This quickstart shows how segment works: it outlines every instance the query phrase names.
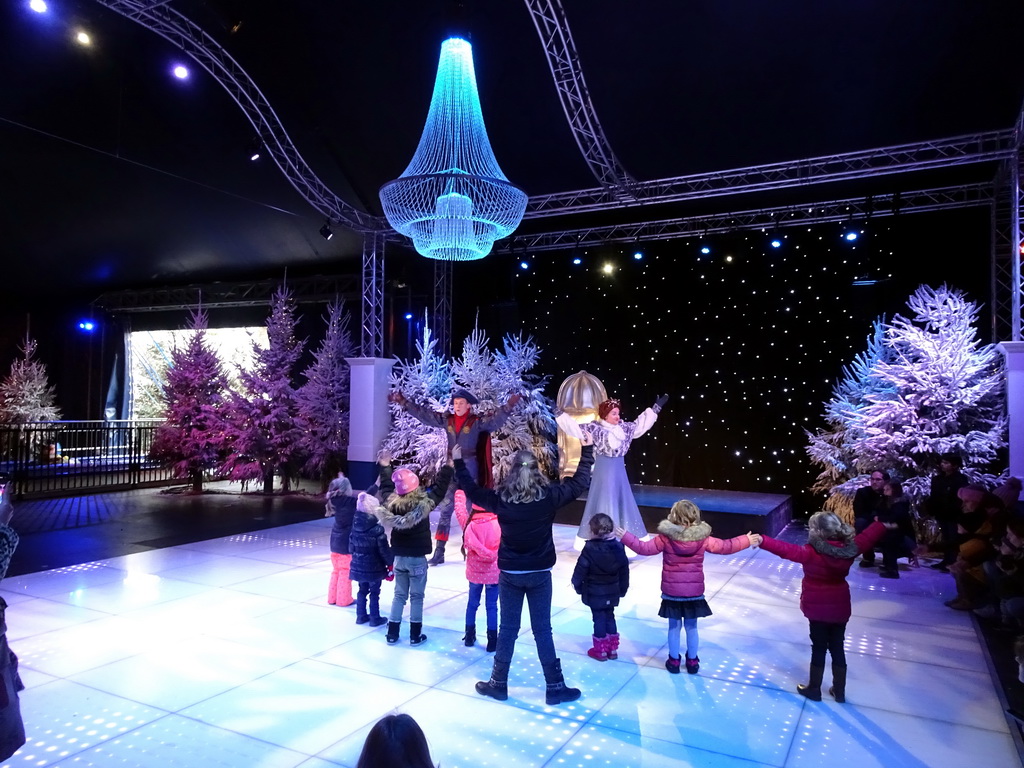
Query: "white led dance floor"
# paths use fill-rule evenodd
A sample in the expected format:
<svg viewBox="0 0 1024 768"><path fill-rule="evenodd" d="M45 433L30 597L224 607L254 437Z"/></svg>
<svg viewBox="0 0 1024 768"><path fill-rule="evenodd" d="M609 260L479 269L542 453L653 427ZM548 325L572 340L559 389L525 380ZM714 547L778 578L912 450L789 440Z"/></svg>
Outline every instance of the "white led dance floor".
<svg viewBox="0 0 1024 768"><path fill-rule="evenodd" d="M415 716L429 737L433 758L445 768L620 766L731 768L822 766L937 768L982 764L987 768L1017 768L1020 763L970 618L941 605L951 595L952 579L926 569L903 571L900 581L881 581L874 569L851 572L855 612L848 629L848 704L806 702L793 688L808 672L807 624L797 608L801 569L758 550L707 559L707 597L715 615L701 621L700 674L667 674L665 622L657 617L661 557L633 560L631 590L619 610L620 659L601 664L588 658L591 617L571 588L574 527L558 526L553 625L566 680L584 690L582 700L558 707L545 707L543 682L526 615L510 678L510 700L504 704L475 695L473 683L489 674L491 655L462 646L466 587L461 559L449 545L455 561L430 570L424 622L428 643L411 649L406 622L400 645L386 646L383 630L354 624L354 609L327 606L329 519L9 578L0 587L8 604L9 639L21 662L28 743L7 766L317 768L354 765L371 724L395 709ZM391 587L385 583L383 604L390 604Z"/></svg>

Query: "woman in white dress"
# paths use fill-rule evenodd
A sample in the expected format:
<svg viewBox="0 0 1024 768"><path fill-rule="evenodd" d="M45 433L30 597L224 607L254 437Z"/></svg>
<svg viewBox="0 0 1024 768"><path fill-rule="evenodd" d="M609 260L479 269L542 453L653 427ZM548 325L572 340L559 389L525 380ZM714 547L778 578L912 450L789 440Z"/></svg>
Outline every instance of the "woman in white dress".
<svg viewBox="0 0 1024 768"><path fill-rule="evenodd" d="M610 399L598 404L599 419L581 425L564 413L557 418L560 427L570 435L579 439L585 431L593 439L595 462L582 521L577 535L580 540L590 538L589 521L596 513L608 514L616 525L643 539L647 534L625 470L624 458L630 447L632 440L646 433L655 423L659 413L668 399L668 395L662 395L651 408L645 409L634 422L621 421L619 400Z"/></svg>

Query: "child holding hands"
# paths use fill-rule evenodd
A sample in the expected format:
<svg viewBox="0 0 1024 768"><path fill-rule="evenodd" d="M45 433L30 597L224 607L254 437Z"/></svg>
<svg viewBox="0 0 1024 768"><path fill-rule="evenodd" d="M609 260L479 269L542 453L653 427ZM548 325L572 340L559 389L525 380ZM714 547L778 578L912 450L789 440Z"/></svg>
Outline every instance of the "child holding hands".
<svg viewBox="0 0 1024 768"><path fill-rule="evenodd" d="M686 628L686 669L689 674L696 674L699 670L697 618L713 615L704 597L704 583L703 562L705 552L726 555L760 544L760 535L751 533L725 540L711 536L711 527L700 519L700 509L691 501L685 499L676 502L671 509L668 518L658 524L658 536L642 542L634 535L620 528L616 530L625 546L641 555L651 555L661 552L663 556L662 584L662 602L658 615L669 620L668 638L669 656L664 666L671 674L679 674L681 665L680 650L681 629Z"/></svg>
<svg viewBox="0 0 1024 768"><path fill-rule="evenodd" d="M576 564L572 578L573 587L582 598L582 602L591 608L594 626L593 635L593 647L587 651L588 656L599 661L618 658L619 637L613 611L629 588L629 564L622 543L614 537L612 519L608 514L596 513L587 523L592 536L584 545Z"/></svg>
<svg viewBox="0 0 1024 768"><path fill-rule="evenodd" d="M808 542L804 546L783 542L764 535L760 544L763 550L803 565L804 575L801 587L800 608L808 620L812 645L809 683L797 685L798 693L811 700L820 701L826 654L830 654L832 659L833 686L828 691L838 703L845 702L847 667L844 647L845 629L852 612L850 590L846 578L855 558L874 548L889 528L896 529L896 523L873 522L858 536L851 526L841 521L834 513L821 511L813 514L808 523Z"/></svg>

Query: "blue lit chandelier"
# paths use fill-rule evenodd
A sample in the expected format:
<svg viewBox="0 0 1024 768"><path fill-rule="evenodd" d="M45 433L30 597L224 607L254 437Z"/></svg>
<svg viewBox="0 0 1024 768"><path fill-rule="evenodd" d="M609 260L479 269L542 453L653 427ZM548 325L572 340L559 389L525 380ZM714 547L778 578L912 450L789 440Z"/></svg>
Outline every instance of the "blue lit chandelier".
<svg viewBox="0 0 1024 768"><path fill-rule="evenodd" d="M485 257L491 251L494 241L510 235L522 220L528 195L510 183L498 165L491 148L483 120L476 82L470 42L453 36L443 42L433 94L426 124L414 157L400 177L382 186L379 193L386 219L396 231L411 238L417 252L429 258L454 261L476 260Z"/></svg>

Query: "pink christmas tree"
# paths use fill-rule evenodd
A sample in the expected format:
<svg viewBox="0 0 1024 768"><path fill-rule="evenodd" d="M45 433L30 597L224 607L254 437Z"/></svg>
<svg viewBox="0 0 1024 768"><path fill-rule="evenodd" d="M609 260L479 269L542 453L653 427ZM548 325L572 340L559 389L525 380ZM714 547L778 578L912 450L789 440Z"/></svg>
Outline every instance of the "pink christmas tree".
<svg viewBox="0 0 1024 768"><path fill-rule="evenodd" d="M222 469L230 479L247 483L253 480L262 480L264 493L272 493L274 473L281 473L283 490L289 490L291 479L297 474L303 445L303 432L298 420L299 407L297 393L292 381L295 366L303 350L304 342L296 339L295 305L290 292L282 286L272 297L270 315L267 321L269 345L266 349L254 343L253 351L255 364L251 371L239 370L242 391L233 397L229 436L229 452Z"/></svg>
<svg viewBox="0 0 1024 768"><path fill-rule="evenodd" d="M191 327L194 332L184 346L172 348L163 394L165 403L165 423L158 428L150 453L153 458L171 466L175 477L190 479L193 493L202 493L204 472L218 466L223 457L225 439L228 384L226 373L218 356L210 347L206 339L207 317L201 310L192 314Z"/></svg>
<svg viewBox="0 0 1024 768"><path fill-rule="evenodd" d="M333 478L341 467L348 446L349 430L349 388L350 370L346 359L357 355L357 350L349 330L350 316L343 310L342 303L335 301L328 306L325 337L315 354L315 362L304 372L306 382L297 393L299 406L298 421L303 431L302 447L307 458L303 470L311 476L319 475L324 483Z"/></svg>

